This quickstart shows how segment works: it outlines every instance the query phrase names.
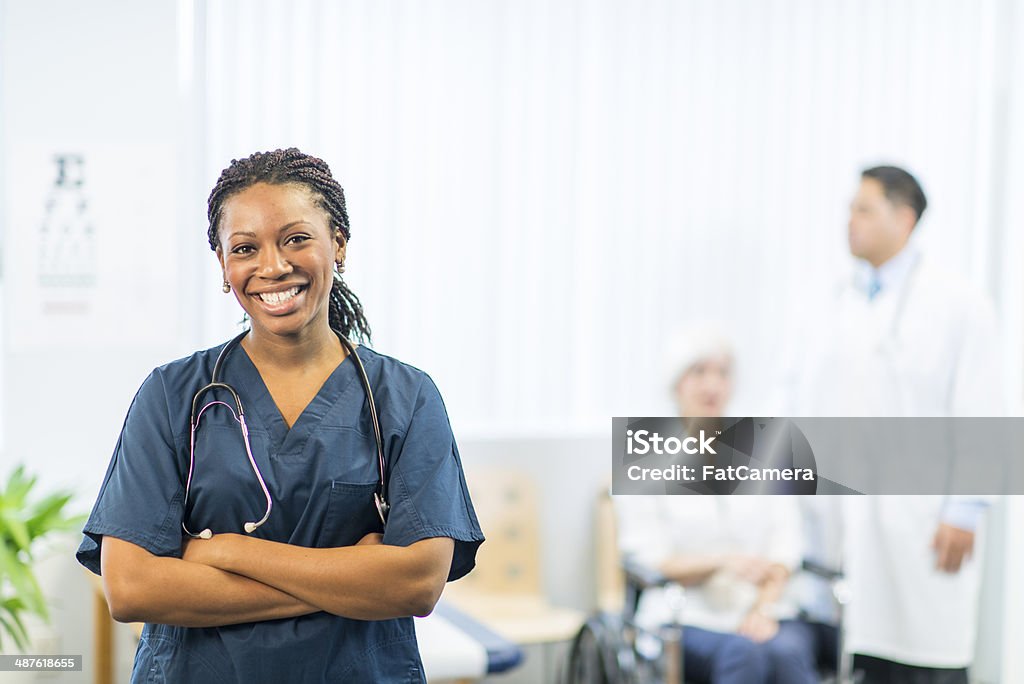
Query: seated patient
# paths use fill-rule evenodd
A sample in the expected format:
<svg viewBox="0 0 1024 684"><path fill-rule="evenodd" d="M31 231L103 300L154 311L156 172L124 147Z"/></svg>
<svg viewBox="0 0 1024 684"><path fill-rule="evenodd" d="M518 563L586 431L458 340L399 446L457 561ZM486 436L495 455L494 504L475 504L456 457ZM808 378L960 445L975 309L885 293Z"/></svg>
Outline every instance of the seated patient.
<svg viewBox="0 0 1024 684"><path fill-rule="evenodd" d="M798 610L783 597L790 574L799 563L802 549L799 512L792 497L727 495L641 496L615 496L621 553L656 569L688 588L682 613L685 680L711 684L816 683L815 654L809 626L794 619ZM732 394L733 353L726 339L709 331L694 332L680 344L681 358L673 389L681 417L720 418ZM652 630L673 620L662 589L650 589L643 594L636 618L639 624Z"/></svg>

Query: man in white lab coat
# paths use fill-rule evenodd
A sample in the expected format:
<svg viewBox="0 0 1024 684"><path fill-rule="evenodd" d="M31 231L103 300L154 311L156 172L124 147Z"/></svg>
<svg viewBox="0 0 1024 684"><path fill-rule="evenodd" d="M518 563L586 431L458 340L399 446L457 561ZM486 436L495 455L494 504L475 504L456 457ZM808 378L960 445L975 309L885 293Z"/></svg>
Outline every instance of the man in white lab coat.
<svg viewBox="0 0 1024 684"><path fill-rule="evenodd" d="M828 313L816 325L795 379L793 416L1000 416L1003 407L994 314L988 302L962 279L929 260L915 245L912 234L927 204L917 179L903 169L884 165L864 171L849 214L849 248L860 261L856 273L835 291ZM844 567L854 595L845 619L847 650L856 654L855 667L866 672L868 682L939 684L966 683L976 631L980 554L975 542L987 504L975 499L935 496L833 497L842 518Z"/></svg>

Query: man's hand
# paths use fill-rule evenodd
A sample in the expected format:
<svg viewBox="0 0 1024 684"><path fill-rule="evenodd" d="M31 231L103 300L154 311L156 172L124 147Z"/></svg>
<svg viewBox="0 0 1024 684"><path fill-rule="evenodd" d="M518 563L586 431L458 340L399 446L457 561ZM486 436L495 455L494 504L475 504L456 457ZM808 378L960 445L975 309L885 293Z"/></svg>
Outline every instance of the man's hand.
<svg viewBox="0 0 1024 684"><path fill-rule="evenodd" d="M941 522L934 535L931 546L936 551L936 569L951 573L958 572L963 562L972 555L975 536L974 532L960 528Z"/></svg>

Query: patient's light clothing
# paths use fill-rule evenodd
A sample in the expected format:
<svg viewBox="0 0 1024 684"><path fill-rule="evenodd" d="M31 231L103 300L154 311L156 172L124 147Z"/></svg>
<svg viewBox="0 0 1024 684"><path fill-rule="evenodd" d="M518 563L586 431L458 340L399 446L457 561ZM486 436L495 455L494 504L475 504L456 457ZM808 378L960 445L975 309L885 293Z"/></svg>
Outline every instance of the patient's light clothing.
<svg viewBox="0 0 1024 684"><path fill-rule="evenodd" d="M679 554L715 554L738 553L759 556L779 563L793 571L800 560L801 546L799 514L793 497L765 496L666 496L617 496L616 503L619 526L619 543L621 552L650 567L657 567L671 556ZM759 592L757 586L726 571L719 571L704 583L687 588L682 623L718 632L735 632L755 602ZM637 613L638 624L652 628L672 621L671 609L662 590L652 589L644 592ZM794 618L797 611L794 604L782 602L777 605L776 619Z"/></svg>

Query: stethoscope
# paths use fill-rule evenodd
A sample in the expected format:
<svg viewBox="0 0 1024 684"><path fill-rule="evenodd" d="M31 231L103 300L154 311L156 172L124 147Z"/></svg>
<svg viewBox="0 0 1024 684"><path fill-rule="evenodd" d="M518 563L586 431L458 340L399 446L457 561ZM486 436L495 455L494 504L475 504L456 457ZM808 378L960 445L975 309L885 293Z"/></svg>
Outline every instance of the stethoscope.
<svg viewBox="0 0 1024 684"><path fill-rule="evenodd" d="M203 413L212 406L221 405L227 408L240 427L247 456L252 469L259 483L266 501L266 508L262 518L256 521L246 521L243 526L245 532L251 534L268 520L273 506L273 501L261 472L255 461L251 449L248 429L239 395L231 385L218 380L224 360L231 350L235 348L249 332L245 331L228 342L220 352L214 366L210 383L199 389L193 396L190 421L190 461L183 506L186 511L195 465L195 442L200 419ZM380 478L374 496L374 503L382 524L386 524L389 508L386 493L387 486L383 444L379 420L370 385L365 369L353 345L342 335L335 331L356 366L368 405L376 443ZM235 405L234 409L225 401L215 400L206 404L197 412L197 406L202 395L213 389L221 389L230 394ZM183 520L182 527L186 534L195 538L209 539L214 535L208 527L197 534L190 531Z"/></svg>

